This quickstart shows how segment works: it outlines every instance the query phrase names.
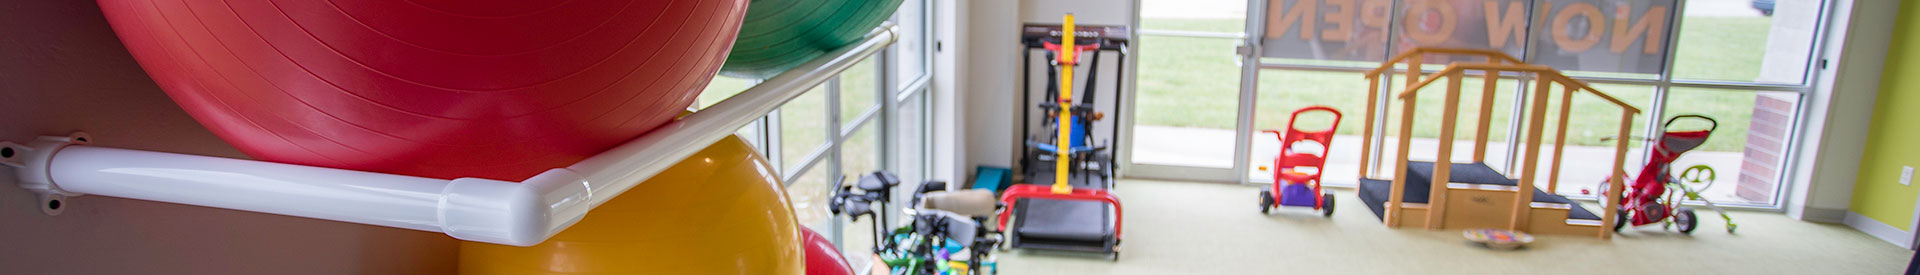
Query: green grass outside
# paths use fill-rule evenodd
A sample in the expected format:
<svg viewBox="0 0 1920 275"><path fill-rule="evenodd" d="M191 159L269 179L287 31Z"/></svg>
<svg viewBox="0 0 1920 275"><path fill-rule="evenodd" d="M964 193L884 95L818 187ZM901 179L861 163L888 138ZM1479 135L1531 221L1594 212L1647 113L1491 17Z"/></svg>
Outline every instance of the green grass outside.
<svg viewBox="0 0 1920 275"><path fill-rule="evenodd" d="M1135 117L1140 124L1224 129L1233 129L1240 72L1233 53L1234 41L1230 39L1143 36L1139 44L1140 66ZM1758 76L1771 18L1689 18L1685 21L1675 69L1676 77L1687 79L1751 81ZM1360 134L1367 85L1360 73L1261 70L1256 111L1256 129L1275 129L1284 127L1291 110L1310 105L1327 105L1341 110L1349 116L1341 124L1342 134ZM1702 150L1739 151L1744 144L1756 92L1675 88L1670 91L1668 115L1698 113L1721 120L1721 128ZM1589 95L1576 96L1568 136L1570 145L1611 145L1600 138L1616 135L1620 110ZM1144 28L1192 31L1238 32L1245 26L1241 19L1147 19L1143 19ZM1457 138L1470 138L1474 120L1478 115L1478 92L1482 79L1465 78ZM1505 141L1514 81L1500 81L1501 92L1495 99L1491 140ZM1596 87L1638 108L1650 108L1652 87L1602 84ZM1436 85L1423 89L1416 109L1418 121L1436 121L1440 116L1439 102L1445 86ZM1414 133L1418 137L1438 137L1438 123L1418 123ZM1643 135L1644 114L1634 120L1633 135ZM1549 119L1556 115L1558 97L1550 99ZM1303 122L1301 127L1324 126L1326 121ZM1398 118L1398 106L1388 115Z"/></svg>

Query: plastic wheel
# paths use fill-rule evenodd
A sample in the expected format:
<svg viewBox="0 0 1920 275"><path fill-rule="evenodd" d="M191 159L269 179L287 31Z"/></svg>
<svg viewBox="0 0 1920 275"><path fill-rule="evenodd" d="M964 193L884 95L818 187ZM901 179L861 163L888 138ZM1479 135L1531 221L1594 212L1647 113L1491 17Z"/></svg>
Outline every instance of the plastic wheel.
<svg viewBox="0 0 1920 275"><path fill-rule="evenodd" d="M1630 218L1627 211L1623 209L1616 211L1615 224L1613 229L1616 233L1621 231L1625 226L1628 222L1626 221Z"/></svg>
<svg viewBox="0 0 1920 275"><path fill-rule="evenodd" d="M1674 222L1677 226L1677 229L1684 234L1689 234L1697 228L1697 217L1694 209L1686 207L1681 207L1674 218Z"/></svg>
<svg viewBox="0 0 1920 275"><path fill-rule="evenodd" d="M1270 191L1262 190L1259 194L1260 213L1264 214L1268 214L1273 207L1275 202L1271 195Z"/></svg>
<svg viewBox="0 0 1920 275"><path fill-rule="evenodd" d="M996 249L1002 252L1010 251L1011 248L1009 239L1008 232L999 232L1000 237L1000 241L994 245Z"/></svg>
<svg viewBox="0 0 1920 275"><path fill-rule="evenodd" d="M1334 198L1332 194L1323 194L1322 200L1322 204L1321 209L1323 213L1323 216L1330 218L1334 213L1335 202Z"/></svg>

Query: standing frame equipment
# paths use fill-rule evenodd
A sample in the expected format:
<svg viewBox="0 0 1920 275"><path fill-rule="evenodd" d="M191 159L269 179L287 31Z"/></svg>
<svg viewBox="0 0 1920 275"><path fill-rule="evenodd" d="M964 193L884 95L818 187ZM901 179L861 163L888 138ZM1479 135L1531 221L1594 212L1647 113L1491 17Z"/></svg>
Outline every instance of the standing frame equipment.
<svg viewBox="0 0 1920 275"><path fill-rule="evenodd" d="M1048 78L1058 86L1056 101L1038 106L1050 113L1046 126L1053 128L1054 136L1034 139L1028 143L1028 160L1024 161L1027 181L1052 180L1052 185L1016 184L1002 194L1001 202L1008 206L999 213L998 228L1007 235L1007 245L1016 248L1033 248L1104 253L1114 260L1118 259L1123 216L1118 197L1108 192L1112 185L1112 167L1107 146L1095 146L1091 134L1093 122L1102 116L1092 110L1091 89L1086 89L1081 106L1074 104L1073 72L1082 51L1097 51L1108 46L1105 39L1075 40L1083 34L1076 31L1072 14L1064 15L1058 43L1038 38L1058 69L1049 69L1059 76ZM1051 169L1043 169L1039 161L1052 160Z"/></svg>
<svg viewBox="0 0 1920 275"><path fill-rule="evenodd" d="M1097 111L1101 107L1098 101L1103 55L1111 53L1116 62L1112 79L1120 79L1127 64L1129 28L1123 26L1085 25L1075 24L1074 29L1075 67L1088 67L1085 79L1073 110L1074 130L1072 149L1091 165L1098 165L1102 176L1113 177L1117 170L1113 155L1107 153L1108 144L1094 143L1100 121L1115 121L1126 112L1121 112L1120 98L1124 93L1115 92L1115 100L1105 106L1115 111L1110 114ZM1022 42L1022 88L1015 91L1015 96L1021 99L1019 106L1037 107L1044 114L1035 120L1030 108L1021 108L1021 125L1032 123L1051 127L1057 122L1057 100L1060 96L1060 67L1047 66L1047 81L1041 103L1036 104L1031 93L1031 61L1036 50L1045 52L1045 58L1049 63L1061 59L1062 31L1062 25L1030 24L1023 27ZM1020 127L1020 138L1027 139L1021 149L1019 166L1026 176L1033 176L1033 171L1048 167L1057 145L1045 138L1035 137L1031 127ZM1109 138L1118 136L1118 127L1111 127L1105 133ZM1087 66L1079 66L1077 62L1082 53L1087 54ZM1124 81L1114 81L1114 91L1121 91ZM1074 81L1069 74L1066 81ZM1045 132L1058 132L1056 128Z"/></svg>

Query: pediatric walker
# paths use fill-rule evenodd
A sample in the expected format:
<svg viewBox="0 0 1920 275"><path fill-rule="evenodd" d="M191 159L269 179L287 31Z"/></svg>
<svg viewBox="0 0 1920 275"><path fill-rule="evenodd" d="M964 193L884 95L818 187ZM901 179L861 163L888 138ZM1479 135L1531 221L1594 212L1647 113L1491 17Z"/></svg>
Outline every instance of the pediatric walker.
<svg viewBox="0 0 1920 275"><path fill-rule="evenodd" d="M1332 194L1322 191L1321 177L1333 135L1337 129L1342 115L1335 109L1323 106L1310 106L1293 112L1288 124L1287 130L1283 133L1277 130L1263 130L1277 135L1281 146L1272 166L1273 176L1272 186L1261 188L1259 201L1261 214L1266 214L1277 206L1311 207L1322 212L1324 216L1329 217L1333 214L1334 200ZM1299 115L1310 112L1325 112L1333 115L1333 125L1324 130L1309 132L1295 127ZM1308 142L1317 143L1320 149L1316 152L1299 150L1298 146Z"/></svg>
<svg viewBox="0 0 1920 275"><path fill-rule="evenodd" d="M893 197L892 189L900 185L899 178L889 172L877 171L861 176L854 185L840 185L832 195L827 208L836 215L844 215L857 222L860 216L873 216L873 253L878 260L875 264L883 267L890 274L959 275L998 274L997 262L991 253L1001 240L984 225L997 208L992 192L983 190L947 191L947 184L941 180L924 182L913 195L912 207L900 209L903 216L910 219L900 224L889 224L886 220L887 205Z"/></svg>
<svg viewBox="0 0 1920 275"><path fill-rule="evenodd" d="M1107 149L1103 146L1094 146L1090 141L1091 122L1099 118L1099 114L1092 112L1091 104L1076 106L1073 72L1082 51L1097 50L1100 43L1087 44L1077 43L1073 14L1067 14L1063 19L1059 44L1046 42L1045 48L1052 52L1058 88L1054 103L1042 106L1052 112L1048 126L1055 131L1050 140L1052 144L1032 143L1051 159L1033 158L1053 161L1051 170L1031 162L1027 168L1029 183L1011 185L1001 196L1001 203L1008 206L1000 210L996 228L1006 234L1007 245L1016 248L1034 248L1102 253L1117 261L1124 217L1119 198L1109 191L1113 186L1111 170L1110 158L1101 157ZM1087 98L1094 91L1084 90L1081 98ZM1052 184L1034 184L1045 180ZM1088 164L1101 167L1089 169Z"/></svg>
<svg viewBox="0 0 1920 275"><path fill-rule="evenodd" d="M1715 177L1713 169L1706 165L1696 165L1682 171L1676 177L1671 170L1671 164L1683 154L1696 148L1705 142L1717 128L1717 121L1701 115L1680 115L1669 120L1664 126L1667 130L1652 141L1655 149L1649 161L1636 177L1622 198L1621 208L1616 210L1622 219L1617 219L1613 230L1618 231L1628 225L1638 226L1661 222L1663 227L1677 225L1680 232L1689 234L1697 228L1697 217L1693 208L1680 206L1682 199L1701 201L1727 221L1727 231L1732 234L1737 227L1723 209L1702 198L1699 193L1711 185ZM1672 131L1672 126L1683 119L1692 119L1706 122L1709 126L1706 130ZM1666 192L1669 187L1681 190L1678 194ZM1606 190L1606 182L1603 181L1599 190Z"/></svg>

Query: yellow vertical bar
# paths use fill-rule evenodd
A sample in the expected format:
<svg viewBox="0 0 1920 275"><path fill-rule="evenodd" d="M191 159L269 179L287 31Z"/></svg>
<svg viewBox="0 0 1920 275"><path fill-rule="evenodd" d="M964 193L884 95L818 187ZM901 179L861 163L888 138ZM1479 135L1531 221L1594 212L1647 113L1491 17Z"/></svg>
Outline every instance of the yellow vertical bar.
<svg viewBox="0 0 1920 275"><path fill-rule="evenodd" d="M1531 213L1531 202L1535 188L1534 181L1537 175L1537 170L1541 141L1552 79L1547 78L1546 72L1533 72L1537 76L1536 86L1527 120L1528 124L1525 129L1525 154L1523 158L1520 175L1517 185L1518 189L1512 210L1509 230L1527 230L1522 226L1527 224ZM1564 125L1566 121L1557 122Z"/></svg>
<svg viewBox="0 0 1920 275"><path fill-rule="evenodd" d="M1571 99L1574 93L1578 92L1580 88L1569 85L1565 85L1565 92L1560 102L1560 110L1558 121L1561 121L1557 126L1554 142L1554 151L1550 165L1547 193L1553 194L1557 194L1557 182L1560 175L1561 162L1564 154L1566 135L1570 119Z"/></svg>
<svg viewBox="0 0 1920 275"><path fill-rule="evenodd" d="M1625 172L1623 168L1630 138L1630 126L1635 114L1630 110L1623 110L1617 135L1614 158L1611 168L1612 174L1607 192L1607 199L1603 202L1602 229L1598 232L1600 239L1610 239L1611 231L1609 227L1614 224L1615 220L1623 217L1616 217L1616 213L1620 206L1618 205L1625 185Z"/></svg>
<svg viewBox="0 0 1920 275"><path fill-rule="evenodd" d="M1070 171L1069 162L1072 136L1071 111L1074 76L1074 65L1077 61L1076 52L1074 15L1070 13L1063 16L1061 53L1057 63L1062 67L1060 81L1059 113L1057 126L1059 130L1056 140L1056 162L1055 181L1052 191L1059 194L1070 193L1073 188L1068 184Z"/></svg>
<svg viewBox="0 0 1920 275"><path fill-rule="evenodd" d="M1450 180L1453 146L1458 117L1458 108L1462 86L1463 76L1462 70L1453 70L1449 67L1447 90L1444 98L1441 116L1438 149L1434 162L1434 171L1430 180L1427 226L1430 230L1443 228L1445 207L1445 201Z"/></svg>
<svg viewBox="0 0 1920 275"><path fill-rule="evenodd" d="M1362 125L1364 125L1361 150L1359 170L1359 178L1369 178L1369 169L1373 155L1373 137L1375 130L1372 124L1375 118L1377 104L1379 101L1379 77L1371 75L1366 77L1369 83L1368 94L1366 104L1366 111Z"/></svg>
<svg viewBox="0 0 1920 275"><path fill-rule="evenodd" d="M1485 156L1488 149L1488 141L1491 127L1490 127L1493 110L1493 102L1495 98L1500 71L1496 70L1487 70L1484 81L1479 111L1479 117L1475 134L1475 145L1472 160L1477 163L1481 163L1485 162ZM1500 60L1493 57L1488 57L1491 63L1498 64Z"/></svg>
<svg viewBox="0 0 1920 275"><path fill-rule="evenodd" d="M1407 153L1410 149L1413 116L1417 102L1417 95L1405 98L1401 98L1403 106L1398 134L1399 136L1396 153L1397 159L1389 194L1388 206L1385 219L1388 227L1398 227L1400 223L1405 186L1405 182L1407 177L1408 159Z"/></svg>
<svg viewBox="0 0 1920 275"><path fill-rule="evenodd" d="M1408 65L1406 75L1407 80L1405 84L1405 90L1412 90L1416 89L1415 85L1420 82L1421 69L1423 62L1424 53L1417 53L1408 58ZM1419 49L1415 49L1416 52L1421 50Z"/></svg>

